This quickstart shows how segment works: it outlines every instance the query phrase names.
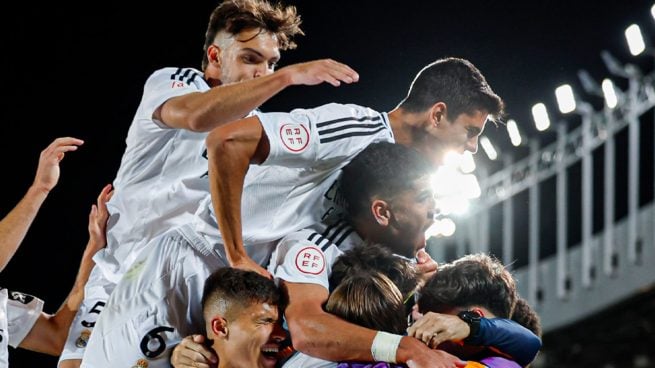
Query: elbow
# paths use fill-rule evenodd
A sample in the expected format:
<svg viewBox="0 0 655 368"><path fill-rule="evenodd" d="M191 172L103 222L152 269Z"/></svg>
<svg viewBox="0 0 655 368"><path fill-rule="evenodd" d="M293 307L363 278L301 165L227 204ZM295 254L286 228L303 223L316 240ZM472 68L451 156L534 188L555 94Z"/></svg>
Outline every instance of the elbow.
<svg viewBox="0 0 655 368"><path fill-rule="evenodd" d="M221 157L225 157L230 150L235 140L219 128L211 131L208 135L205 141L207 150L207 158L211 160Z"/></svg>
<svg viewBox="0 0 655 368"><path fill-rule="evenodd" d="M194 132L208 132L211 128L205 122L205 120L199 112L195 111L190 111L185 114L187 122L187 129Z"/></svg>

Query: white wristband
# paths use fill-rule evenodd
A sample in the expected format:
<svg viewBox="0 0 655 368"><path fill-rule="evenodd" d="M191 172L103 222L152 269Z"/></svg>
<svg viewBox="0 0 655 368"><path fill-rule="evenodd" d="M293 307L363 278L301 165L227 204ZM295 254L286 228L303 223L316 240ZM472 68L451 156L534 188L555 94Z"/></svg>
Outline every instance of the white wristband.
<svg viewBox="0 0 655 368"><path fill-rule="evenodd" d="M378 331L371 346L371 353L375 361L387 362L392 363L396 363L396 355L398 347L403 336L380 331Z"/></svg>

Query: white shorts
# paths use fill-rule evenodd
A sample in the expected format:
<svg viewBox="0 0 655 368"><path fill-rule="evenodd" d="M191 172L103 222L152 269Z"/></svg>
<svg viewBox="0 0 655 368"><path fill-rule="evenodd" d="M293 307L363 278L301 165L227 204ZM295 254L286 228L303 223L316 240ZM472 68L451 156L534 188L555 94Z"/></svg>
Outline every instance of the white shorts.
<svg viewBox="0 0 655 368"><path fill-rule="evenodd" d="M75 317L69 329L69 333L62 352L59 359L58 366L65 360L81 360L94 326L110 295L115 286L115 284L106 279L99 267L94 266L85 287L85 296Z"/></svg>
<svg viewBox="0 0 655 368"><path fill-rule="evenodd" d="M226 260L206 241L186 226L156 237L145 253L140 255L113 291L95 326L84 355L82 367L100 368L105 367L170 367L169 359L173 349L184 337L193 333L204 333L204 323L201 308L201 301L205 280L214 270L227 265Z"/></svg>

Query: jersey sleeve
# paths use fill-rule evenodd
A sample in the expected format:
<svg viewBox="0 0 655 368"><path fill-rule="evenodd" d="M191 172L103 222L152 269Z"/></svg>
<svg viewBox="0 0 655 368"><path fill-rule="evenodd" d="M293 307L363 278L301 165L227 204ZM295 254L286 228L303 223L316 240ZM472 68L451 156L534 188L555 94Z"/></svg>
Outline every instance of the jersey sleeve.
<svg viewBox="0 0 655 368"><path fill-rule="evenodd" d="M330 169L342 166L358 153L371 143L379 141L393 141L392 133L385 115L370 109L355 105L345 105L333 103L312 109L296 109L288 113L256 113L269 140L270 150L269 154L263 165L277 165L289 167Z"/></svg>
<svg viewBox="0 0 655 368"><path fill-rule="evenodd" d="M42 311L44 302L40 299L30 295L13 291L8 291L7 310L8 333L9 337L9 345L15 348L21 343L30 331L36 322Z"/></svg>
<svg viewBox="0 0 655 368"><path fill-rule="evenodd" d="M332 265L336 259L341 253L336 247L332 246L323 250L314 240L319 238L313 236L314 232L306 230L302 230L282 239L278 244L269 264L269 270L275 278L276 282L282 281L297 283L306 283L320 285L329 291L329 277Z"/></svg>
<svg viewBox="0 0 655 368"><path fill-rule="evenodd" d="M476 345L484 345L508 356L523 367L529 364L536 356L541 347L541 339L526 328L511 320L499 318L481 318L480 329L476 335L468 338L465 343Z"/></svg>
<svg viewBox="0 0 655 368"><path fill-rule="evenodd" d="M144 87L144 91L137 118L141 118L145 120L150 120L155 110L160 107L163 103L172 98L195 92L202 92L208 90L209 87L204 80L201 72L192 68L164 68L154 72L148 79ZM154 120L162 129L167 127L161 122Z"/></svg>

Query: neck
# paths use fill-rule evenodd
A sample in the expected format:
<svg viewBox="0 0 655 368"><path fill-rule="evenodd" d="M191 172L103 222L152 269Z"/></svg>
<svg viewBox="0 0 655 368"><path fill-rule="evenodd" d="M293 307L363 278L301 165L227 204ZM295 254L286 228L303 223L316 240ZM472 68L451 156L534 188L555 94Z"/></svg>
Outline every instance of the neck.
<svg viewBox="0 0 655 368"><path fill-rule="evenodd" d="M396 143L402 144L406 146L411 146L415 141L417 136L423 128L425 117L423 112L415 113L405 111L402 107L398 107L388 113L389 120L394 136Z"/></svg>

